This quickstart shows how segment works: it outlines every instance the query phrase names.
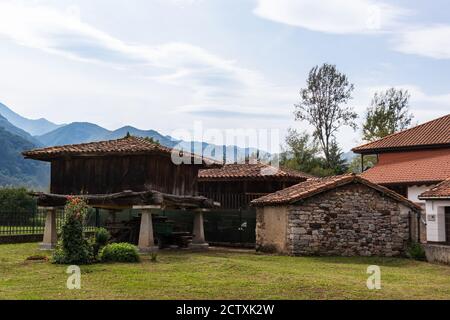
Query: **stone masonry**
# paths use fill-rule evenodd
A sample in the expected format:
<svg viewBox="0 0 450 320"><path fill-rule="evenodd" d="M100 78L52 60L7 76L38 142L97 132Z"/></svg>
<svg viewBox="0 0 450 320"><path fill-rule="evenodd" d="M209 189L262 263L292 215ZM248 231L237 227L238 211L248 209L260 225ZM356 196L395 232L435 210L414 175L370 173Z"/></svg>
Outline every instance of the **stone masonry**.
<svg viewBox="0 0 450 320"><path fill-rule="evenodd" d="M402 204L363 184L348 184L309 198L298 204L289 206L287 213L287 230L286 249L289 254L298 255L335 255L352 256L356 255L365 256L394 256L402 254L409 238L409 217L408 210L401 210Z"/></svg>

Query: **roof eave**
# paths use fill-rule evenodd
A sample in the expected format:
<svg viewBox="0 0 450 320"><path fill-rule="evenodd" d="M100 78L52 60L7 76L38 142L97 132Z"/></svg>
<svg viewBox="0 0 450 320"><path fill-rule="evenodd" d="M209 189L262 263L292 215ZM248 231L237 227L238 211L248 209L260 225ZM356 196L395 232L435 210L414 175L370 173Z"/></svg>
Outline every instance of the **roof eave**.
<svg viewBox="0 0 450 320"><path fill-rule="evenodd" d="M359 147L354 148L351 150L355 153L365 155L384 153L395 152L403 152L420 150L424 149L427 150L431 149L450 148L450 144L445 143L447 144L439 144L425 145L403 146L395 147L373 148L363 148L359 149Z"/></svg>

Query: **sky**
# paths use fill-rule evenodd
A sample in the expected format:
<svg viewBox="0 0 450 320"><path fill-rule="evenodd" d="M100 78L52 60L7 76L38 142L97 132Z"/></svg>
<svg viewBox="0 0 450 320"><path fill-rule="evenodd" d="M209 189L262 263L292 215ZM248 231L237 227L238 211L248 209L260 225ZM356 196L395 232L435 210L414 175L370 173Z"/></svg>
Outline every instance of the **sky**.
<svg viewBox="0 0 450 320"><path fill-rule="evenodd" d="M391 87L408 89L411 95L410 109L414 115L414 123L421 123L449 113L450 107L450 2L443 0L423 1L329 0L39 0L19 1L0 0L0 101L27 118L46 118L56 123L80 121L92 122L111 129L129 125L175 135L179 129L191 130L199 120L205 129L252 129L279 130L281 141L289 128L311 131L309 124L294 121L294 105L299 101L299 90L304 87L309 70L316 65L327 63L335 64L355 86L350 104L360 116L360 124L374 92ZM343 127L338 134L338 142L346 152L360 143L361 132Z"/></svg>

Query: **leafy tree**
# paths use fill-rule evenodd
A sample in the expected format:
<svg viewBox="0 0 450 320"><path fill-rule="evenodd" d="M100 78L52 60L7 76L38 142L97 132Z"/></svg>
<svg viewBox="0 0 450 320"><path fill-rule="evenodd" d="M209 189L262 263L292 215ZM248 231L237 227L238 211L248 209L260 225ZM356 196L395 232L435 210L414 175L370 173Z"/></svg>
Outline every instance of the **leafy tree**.
<svg viewBox="0 0 450 320"><path fill-rule="evenodd" d="M409 112L409 103L410 95L408 91L400 89L391 88L383 92L379 92L375 93L370 106L367 111L366 117L363 126L363 139L366 141L373 141L394 133L408 128L411 124L413 116Z"/></svg>
<svg viewBox="0 0 450 320"><path fill-rule="evenodd" d="M310 71L306 88L300 89L300 102L295 105L296 109L295 116L297 120L307 120L314 128L314 136L319 142L322 150L324 154L327 168L331 167L331 151L337 130L342 126L347 125L355 129L357 128L355 121L358 115L349 107L343 106L352 98L351 94L354 89L354 85L349 82L347 76L337 70L335 65L324 64L320 67L316 66Z"/></svg>
<svg viewBox="0 0 450 320"><path fill-rule="evenodd" d="M348 172L357 173L361 173L361 155L358 155L353 158L348 167ZM372 167L377 163L377 159L375 155L365 155L364 158L363 164L364 170L365 170Z"/></svg>
<svg viewBox="0 0 450 320"><path fill-rule="evenodd" d="M300 132L300 133L293 129L289 129L288 134L286 138L287 150L280 154L280 164L285 167L291 168L297 170L316 176L327 176L340 173L343 169L336 170L341 167L339 165L342 163L336 160L338 156L341 156L341 152L336 156L337 150L333 149L332 152L332 157L333 167L326 167L325 159L320 156L320 149L317 142L306 132Z"/></svg>
<svg viewBox="0 0 450 320"><path fill-rule="evenodd" d="M330 153L328 163L329 164L329 168L332 169L334 174L342 174L348 171L348 167L346 160L343 157L343 153L336 140L335 139L331 141Z"/></svg>
<svg viewBox="0 0 450 320"><path fill-rule="evenodd" d="M37 207L36 201L33 197L29 195L27 190L24 188L0 188L0 212L20 213L24 213L31 214L35 212Z"/></svg>
<svg viewBox="0 0 450 320"><path fill-rule="evenodd" d="M290 128L288 130L288 134L286 138L286 142L289 151L282 154L281 161L282 165L298 170L308 173L311 173L315 167L319 166L318 153L319 149L318 148L317 143L313 142L309 134L305 132L299 133L295 130Z"/></svg>

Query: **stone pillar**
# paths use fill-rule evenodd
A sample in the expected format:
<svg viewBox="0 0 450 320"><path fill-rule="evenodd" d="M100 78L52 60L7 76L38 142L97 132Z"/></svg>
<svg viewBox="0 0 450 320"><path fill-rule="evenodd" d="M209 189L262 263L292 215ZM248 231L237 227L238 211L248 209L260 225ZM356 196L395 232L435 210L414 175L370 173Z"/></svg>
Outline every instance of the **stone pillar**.
<svg viewBox="0 0 450 320"><path fill-rule="evenodd" d="M140 253L146 253L156 251L159 247L155 246L153 233L152 214L152 210L155 207L147 206L143 206L138 208L141 210L141 220L139 236L138 246ZM135 208L137 207L132 207Z"/></svg>
<svg viewBox="0 0 450 320"><path fill-rule="evenodd" d="M204 233L203 216L203 212L205 211L199 210L201 211L196 211L194 214L193 229L193 233L194 235L192 243L190 245L191 248L196 249L206 249L210 246L206 243Z"/></svg>
<svg viewBox="0 0 450 320"><path fill-rule="evenodd" d="M47 207L46 209L45 207L46 213L46 217L43 241L40 245L40 249L43 250L51 250L55 248L57 241L56 218L56 209L52 207Z"/></svg>

